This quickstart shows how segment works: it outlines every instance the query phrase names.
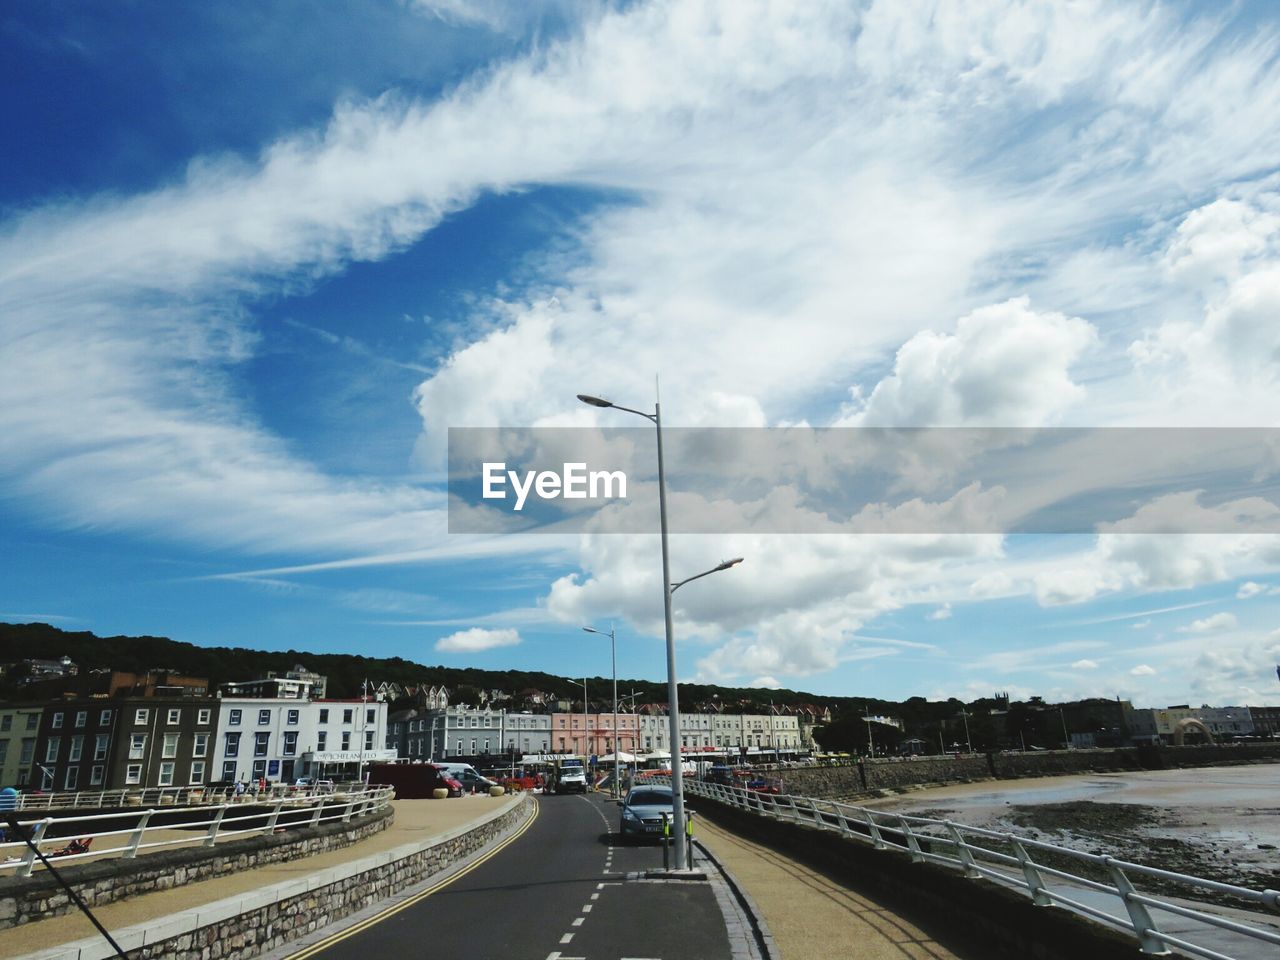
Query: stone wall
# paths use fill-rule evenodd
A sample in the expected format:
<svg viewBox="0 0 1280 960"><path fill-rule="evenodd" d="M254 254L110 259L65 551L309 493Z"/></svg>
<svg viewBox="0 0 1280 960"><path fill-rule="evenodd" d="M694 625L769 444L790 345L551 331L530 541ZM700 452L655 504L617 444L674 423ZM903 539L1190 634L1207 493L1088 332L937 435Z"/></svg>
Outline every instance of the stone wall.
<svg viewBox="0 0 1280 960"><path fill-rule="evenodd" d="M333 822L276 833L222 841L212 847L194 846L144 853L132 860L114 858L63 866L54 863L61 875L91 907L154 891L163 890L286 860L293 860L344 847L387 828L394 819L393 809L389 808L345 823ZM76 909L65 891L48 872L40 868L29 877L6 876L0 879L0 929L67 913Z"/></svg>
<svg viewBox="0 0 1280 960"><path fill-rule="evenodd" d="M785 768L781 773L786 793L832 800L872 794L886 790L902 790L913 786L969 782L988 779L1008 779L1135 770L1280 762L1280 744L1124 748L1109 750L1075 750L906 759L865 761L845 766Z"/></svg>
<svg viewBox="0 0 1280 960"><path fill-rule="evenodd" d="M507 810L495 813L477 825L468 825L397 858L380 853L305 878L166 918L158 924L130 928L113 934L132 960L247 960L375 904L438 873L493 844L533 815L533 795L524 794ZM62 954L40 954L46 960L95 960L113 955L104 940L68 944Z"/></svg>

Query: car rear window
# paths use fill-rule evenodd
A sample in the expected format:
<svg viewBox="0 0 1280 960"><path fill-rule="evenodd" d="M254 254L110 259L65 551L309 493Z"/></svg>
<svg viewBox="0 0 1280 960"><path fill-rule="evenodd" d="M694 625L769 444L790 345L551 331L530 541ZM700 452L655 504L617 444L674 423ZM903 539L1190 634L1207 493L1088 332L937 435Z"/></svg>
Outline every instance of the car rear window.
<svg viewBox="0 0 1280 960"><path fill-rule="evenodd" d="M672 805L672 796L667 793L659 791L634 792L630 797L628 803L633 806L650 805Z"/></svg>

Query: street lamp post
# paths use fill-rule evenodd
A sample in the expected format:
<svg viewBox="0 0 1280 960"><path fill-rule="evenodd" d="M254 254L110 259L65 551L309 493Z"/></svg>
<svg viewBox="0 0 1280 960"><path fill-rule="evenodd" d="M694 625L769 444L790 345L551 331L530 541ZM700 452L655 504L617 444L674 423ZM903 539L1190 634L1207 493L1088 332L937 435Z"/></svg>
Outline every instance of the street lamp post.
<svg viewBox="0 0 1280 960"><path fill-rule="evenodd" d="M608 634L590 627L583 627L584 631L589 633L609 636L611 643L611 648L613 695L613 723L614 767L612 783L612 794L615 799L619 796L619 755L618 700L616 658L616 632L612 622Z"/></svg>
<svg viewBox="0 0 1280 960"><path fill-rule="evenodd" d="M675 860L678 868L686 863L686 847L682 768L679 756L679 722L677 680L672 607L672 596L676 589L688 582L728 568L741 562L741 558L723 562L712 569L678 582L672 582L669 561L667 504L663 453L660 402L656 401L653 413L623 407L603 398L579 394L578 399L591 406L616 409L643 417L655 425L658 475L665 632L668 682L669 732L672 757L672 776L673 812L671 828L673 833Z"/></svg>

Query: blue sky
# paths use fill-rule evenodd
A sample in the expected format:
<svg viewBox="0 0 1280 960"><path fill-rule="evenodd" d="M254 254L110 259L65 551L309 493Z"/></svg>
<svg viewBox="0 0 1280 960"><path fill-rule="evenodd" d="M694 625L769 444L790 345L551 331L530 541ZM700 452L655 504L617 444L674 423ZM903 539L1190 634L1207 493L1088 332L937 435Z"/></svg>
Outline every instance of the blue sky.
<svg viewBox="0 0 1280 960"><path fill-rule="evenodd" d="M647 406L659 374L668 423L693 426L1277 426L1280 313L1280 20L1269 5L990 3L975 11L928 3L510 4L404 1L354 4L11 3L1 16L0 271L0 617L110 633L154 633L199 643L399 655L431 663L605 674L608 651L578 628L618 622L623 676L663 676L658 548L652 536L468 537L447 534L440 476L448 427L619 425L572 399L580 391ZM677 576L741 554L744 565L682 590L676 610L683 678L851 695L1123 695L1141 702L1280 702L1280 542L1247 526L1277 507L1257 500L1202 503L1191 486L1181 498L1133 503L1133 520L1085 537L687 536L672 544ZM1200 516L1212 517L1216 535L1135 533Z"/></svg>

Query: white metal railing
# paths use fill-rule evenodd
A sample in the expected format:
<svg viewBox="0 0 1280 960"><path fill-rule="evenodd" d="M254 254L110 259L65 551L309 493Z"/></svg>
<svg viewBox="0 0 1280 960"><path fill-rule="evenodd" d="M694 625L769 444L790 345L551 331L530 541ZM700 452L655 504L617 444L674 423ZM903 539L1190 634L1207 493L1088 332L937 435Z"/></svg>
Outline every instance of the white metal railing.
<svg viewBox="0 0 1280 960"><path fill-rule="evenodd" d="M101 791L67 791L31 793L22 793L17 796L11 809L20 811L62 809L93 809L132 806L171 805L208 805L216 799L240 802L260 802L266 799L290 798L329 795L339 792L362 789L362 784L300 787L282 784L272 784L264 792L251 789L240 795L234 794L234 787L185 786L178 787L124 788Z"/></svg>
<svg viewBox="0 0 1280 960"><path fill-rule="evenodd" d="M60 865L82 860L115 857L130 859L145 851L194 844L211 847L220 840L254 834L270 834L280 830L313 827L326 822L345 821L386 808L395 795L391 786L360 786L349 791L324 794L262 794L230 798L221 803L181 807L179 819L173 806L53 818L17 817L18 825L45 857ZM16 876L30 876L40 860L29 844L7 827L4 842L0 842L0 875L11 869ZM58 837L47 835L55 827ZM81 823L86 829L74 829Z"/></svg>
<svg viewBox="0 0 1280 960"><path fill-rule="evenodd" d="M1264 926L1280 909L1280 891L1251 889L1055 845L1027 837L942 820L906 815L813 798L755 792L743 788L687 779L685 791L752 812L830 830L881 849L905 850L915 862L929 862L956 870L973 879L985 879L1026 892L1037 906L1059 905L1134 935L1143 954L1167 954L1170 947L1211 960L1236 960L1230 955L1188 940L1157 924L1153 910L1258 943L1280 946L1280 931ZM1186 889L1189 900L1199 891L1227 895L1247 906L1248 923L1202 909L1200 904L1185 905L1141 892L1136 885L1144 880L1155 880ZM1048 864L1043 854L1089 866L1106 880L1096 880ZM1094 904L1115 899L1125 912L1122 917Z"/></svg>

